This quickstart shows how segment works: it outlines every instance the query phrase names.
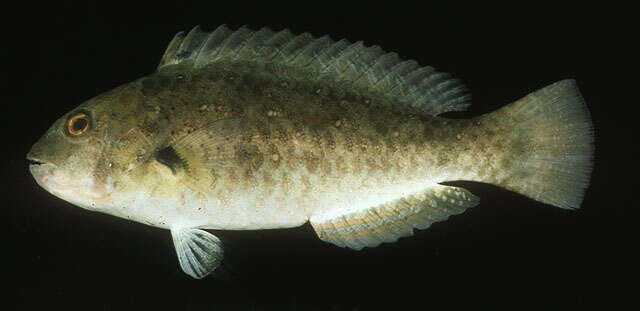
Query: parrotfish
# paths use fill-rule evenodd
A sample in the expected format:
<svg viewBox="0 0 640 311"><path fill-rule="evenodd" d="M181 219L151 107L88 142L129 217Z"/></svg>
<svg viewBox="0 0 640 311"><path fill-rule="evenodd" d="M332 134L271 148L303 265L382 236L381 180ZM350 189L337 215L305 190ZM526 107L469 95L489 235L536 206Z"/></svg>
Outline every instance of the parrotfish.
<svg viewBox="0 0 640 311"><path fill-rule="evenodd" d="M309 222L322 241L356 250L394 241L479 204L479 198L462 187L446 186L443 182L465 180L493 184L546 204L566 209L579 209L590 180L594 145L591 117L574 79L555 82L493 112L468 119L453 119L439 116L444 113L465 110L471 103L470 93L461 80L373 46L322 37L263 28L256 31L243 27L233 31L223 25L209 33L197 28L174 35L155 72L90 99L59 118L33 146L27 156L30 171L38 185L55 196L87 210L108 214L170 230L181 269L192 278L203 278L220 266L224 256L222 241L206 230L249 230L297 227Z"/></svg>

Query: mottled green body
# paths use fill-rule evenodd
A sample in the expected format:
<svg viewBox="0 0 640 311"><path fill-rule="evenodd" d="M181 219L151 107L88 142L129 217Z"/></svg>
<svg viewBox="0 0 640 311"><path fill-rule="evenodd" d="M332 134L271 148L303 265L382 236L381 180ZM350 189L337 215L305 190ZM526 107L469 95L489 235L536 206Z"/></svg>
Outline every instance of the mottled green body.
<svg viewBox="0 0 640 311"><path fill-rule="evenodd" d="M245 209L269 209L276 213L294 210L309 217L315 212L348 207L326 205L334 195L345 192L360 195L387 187L418 184L422 187L430 183L461 179L489 179L493 181L508 177L510 159L518 154L503 152L513 150L510 135L492 119L453 120L437 117L421 116L391 109L395 105L384 97L373 94L361 95L346 86L330 81L304 81L305 73L279 68L257 68L248 64L235 64L231 66L219 66L186 73L177 66L158 72L134 82L122 91L117 100L121 106L113 120L136 120L134 127L117 130L128 135L112 144L112 148L128 150L130 158L138 157L142 168L131 179L130 187L146 186L155 197L170 196L179 197L181 192L192 188L204 198L230 204L235 195L258 196ZM169 187L166 178L158 178L157 170L164 170L156 164L152 154L212 122L225 119L238 119L247 126L243 134L225 143L223 157L218 157L214 166L201 170L187 168L175 176L176 185ZM180 154L188 162L201 154ZM271 196L275 198L272 206L260 199Z"/></svg>
<svg viewBox="0 0 640 311"><path fill-rule="evenodd" d="M51 193L81 207L171 230L182 269L194 278L202 278L218 266L223 255L219 239L198 228L239 230L293 227L310 221L320 238L336 245L359 249L413 234L413 228L423 229L478 204L478 198L462 188L437 185L444 181L467 180L491 183L559 207L578 208L588 183L594 139L590 119L574 80L564 80L537 91L497 111L463 121L439 117L440 113L466 109L470 98L460 81L411 61L401 61L395 53L386 53L378 47L365 47L361 42L333 41L326 37L314 39L308 33L295 36L286 30L275 33L267 28L255 31L242 28L234 32L223 26L208 34L195 27L187 36L179 32L170 44L156 72L87 101L58 120L26 156L35 163L29 167L37 182Z"/></svg>

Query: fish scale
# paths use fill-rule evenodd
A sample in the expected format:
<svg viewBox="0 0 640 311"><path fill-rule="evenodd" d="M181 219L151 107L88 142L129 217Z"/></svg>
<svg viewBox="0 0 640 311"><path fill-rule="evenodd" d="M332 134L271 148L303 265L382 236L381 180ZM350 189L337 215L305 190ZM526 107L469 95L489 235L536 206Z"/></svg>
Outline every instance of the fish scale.
<svg viewBox="0 0 640 311"><path fill-rule="evenodd" d="M58 119L29 152L30 170L38 184L49 192L80 207L170 230L182 271L195 278L203 278L217 268L225 255L220 239L203 229L246 230L296 227L309 221L320 239L333 244L358 250L396 241L479 204L479 199L463 188L440 185L445 181L466 180L490 183L558 207L572 209L579 207L589 182L593 152L593 129L588 111L574 80L563 80L550 85L496 111L466 120L446 119L441 113L464 110L470 103L470 93L461 81L436 70L362 42L334 41L328 36L316 38L307 33L296 35L287 30L275 31L266 28L256 31L243 27L234 31L223 25L209 34L196 27L187 33L179 32L169 44L155 72L90 99Z"/></svg>

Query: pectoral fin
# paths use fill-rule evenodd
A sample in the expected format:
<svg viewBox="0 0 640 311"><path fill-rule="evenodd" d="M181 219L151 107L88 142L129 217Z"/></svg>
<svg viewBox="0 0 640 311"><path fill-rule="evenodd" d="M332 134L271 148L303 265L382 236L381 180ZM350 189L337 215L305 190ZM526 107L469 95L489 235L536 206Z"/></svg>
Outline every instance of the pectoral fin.
<svg viewBox="0 0 640 311"><path fill-rule="evenodd" d="M180 229L172 229L171 233L181 268L185 273L194 278L200 279L206 276L216 269L220 265L223 258L223 250L221 241L215 236L203 230L191 228L184 228Z"/></svg>
<svg viewBox="0 0 640 311"><path fill-rule="evenodd" d="M156 160L170 169L174 174L184 178L182 182L196 192L206 193L215 187L218 177L218 173L225 170L224 164L234 160L236 156L236 144L243 139L249 139L254 133L248 129L246 120L239 118L218 120L208 124L179 139L166 148L159 151L154 155ZM185 173L180 175L181 171Z"/></svg>
<svg viewBox="0 0 640 311"><path fill-rule="evenodd" d="M459 214L465 210L478 204L480 200L464 188L439 185L433 185L423 191L379 205L360 210L346 212L340 215L315 215L311 217L310 221L318 236L324 241L343 247L347 247L357 250L367 247L375 247L382 243L394 242L401 237L412 236L414 228L421 229L427 229L432 223L446 220L449 216Z"/></svg>

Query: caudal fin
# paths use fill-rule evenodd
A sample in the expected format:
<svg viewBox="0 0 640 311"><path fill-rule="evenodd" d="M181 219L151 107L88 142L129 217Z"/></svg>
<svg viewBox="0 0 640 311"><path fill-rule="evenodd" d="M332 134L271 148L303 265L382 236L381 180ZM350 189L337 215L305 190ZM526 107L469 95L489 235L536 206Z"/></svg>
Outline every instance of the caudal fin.
<svg viewBox="0 0 640 311"><path fill-rule="evenodd" d="M517 135L523 150L521 159L513 169L516 176L521 178L511 178L502 185L536 200L562 208L569 209L579 208L590 179L594 149L594 132L589 112L574 80L562 80L532 93L502 109L515 126L514 131Z"/></svg>

